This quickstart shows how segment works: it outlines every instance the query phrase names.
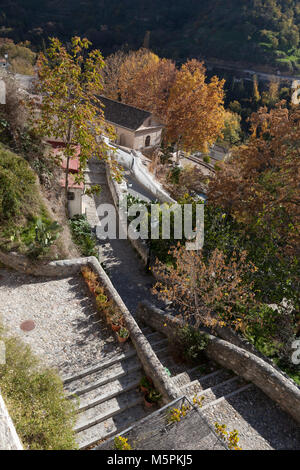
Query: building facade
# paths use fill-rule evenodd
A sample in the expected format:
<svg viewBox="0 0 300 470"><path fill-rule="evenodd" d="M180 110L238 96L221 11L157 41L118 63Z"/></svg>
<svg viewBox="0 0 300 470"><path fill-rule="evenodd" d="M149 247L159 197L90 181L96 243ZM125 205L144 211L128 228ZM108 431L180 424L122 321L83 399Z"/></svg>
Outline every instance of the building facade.
<svg viewBox="0 0 300 470"><path fill-rule="evenodd" d="M101 96L100 99L104 105L104 115L107 122L114 127L117 136L116 139L116 143L121 146L137 150L144 150L142 149L160 145L162 132L164 125L161 121L150 112L116 101Z"/></svg>

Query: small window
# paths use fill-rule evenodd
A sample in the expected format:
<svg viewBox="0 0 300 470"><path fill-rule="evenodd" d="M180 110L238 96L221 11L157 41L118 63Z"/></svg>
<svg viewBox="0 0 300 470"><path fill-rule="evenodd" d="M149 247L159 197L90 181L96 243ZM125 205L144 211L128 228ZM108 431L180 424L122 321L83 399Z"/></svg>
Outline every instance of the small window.
<svg viewBox="0 0 300 470"><path fill-rule="evenodd" d="M68 191L67 199L70 200L75 200L75 193L73 192Z"/></svg>
<svg viewBox="0 0 300 470"><path fill-rule="evenodd" d="M148 147L150 145L151 137L148 135L146 138L145 142L145 146Z"/></svg>
<svg viewBox="0 0 300 470"><path fill-rule="evenodd" d="M152 121L150 117L148 124L150 127L152 125Z"/></svg>

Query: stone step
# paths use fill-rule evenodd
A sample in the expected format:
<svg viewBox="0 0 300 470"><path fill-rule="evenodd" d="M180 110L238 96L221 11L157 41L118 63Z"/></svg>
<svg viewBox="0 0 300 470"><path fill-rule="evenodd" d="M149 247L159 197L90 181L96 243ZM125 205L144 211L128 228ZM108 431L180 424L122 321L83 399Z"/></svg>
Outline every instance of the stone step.
<svg viewBox="0 0 300 470"><path fill-rule="evenodd" d="M197 382L199 389L204 390L211 387L216 385L232 377L232 373L225 369L218 369L211 372L207 374L200 372L198 368L193 368L186 371L186 375L179 375L173 378L175 384L181 388L192 383Z"/></svg>
<svg viewBox="0 0 300 470"><path fill-rule="evenodd" d="M101 167L97 165L91 165L93 166L89 166L84 172L85 174L90 175L92 172L92 174L96 174L105 175L106 177L106 172L105 167Z"/></svg>
<svg viewBox="0 0 300 470"><path fill-rule="evenodd" d="M168 347L168 340L163 338L155 338L152 340L147 338L154 351L160 350L160 349Z"/></svg>
<svg viewBox="0 0 300 470"><path fill-rule="evenodd" d="M88 368L82 369L78 373L66 376L62 378L64 385L76 380L83 378L96 372L98 372L116 363L134 356L136 356L136 350L133 348L127 352L114 356L103 362L94 364Z"/></svg>
<svg viewBox="0 0 300 470"><path fill-rule="evenodd" d="M77 421L74 429L76 433L77 432L82 431L110 418L117 414L134 406L142 403L143 397L141 393L135 390L133 390L126 393L122 393L118 395L118 396L99 404L80 413L78 415Z"/></svg>
<svg viewBox="0 0 300 470"><path fill-rule="evenodd" d="M80 395L80 402L78 412L80 412L93 407L118 395L138 387L140 381L143 376L143 374L141 370L135 371L106 384L99 387L90 391L84 393Z"/></svg>
<svg viewBox="0 0 300 470"><path fill-rule="evenodd" d="M126 410L114 416L87 429L77 433L76 440L80 449L85 449L89 447L97 444L101 440L103 440L113 436L121 432L130 426L135 422L145 417L146 413L142 405L137 405L137 406L130 408L130 414Z"/></svg>
<svg viewBox="0 0 300 470"><path fill-rule="evenodd" d="M144 335L150 334L154 332L156 332L148 326L139 325L140 328Z"/></svg>
<svg viewBox="0 0 300 470"><path fill-rule="evenodd" d="M224 401L226 401L230 398L253 387L253 383L249 383L247 384L237 388L234 390L214 400L207 404L202 407L202 410L204 410L210 407L218 405Z"/></svg>
<svg viewBox="0 0 300 470"><path fill-rule="evenodd" d="M186 385L191 383L192 381L191 376L193 373L198 371L199 366L196 366L196 367L185 370L182 372L173 377L173 382L180 388L184 387Z"/></svg>
<svg viewBox="0 0 300 470"><path fill-rule="evenodd" d="M101 372L97 372L88 376L78 380L70 383L67 387L68 397L75 395L79 396L83 394L122 377L129 373L141 370L142 366L138 359L134 357L121 362L114 364L110 367L106 368Z"/></svg>
<svg viewBox="0 0 300 470"><path fill-rule="evenodd" d="M150 343L151 344L160 340L164 340L167 345L168 343L168 341L165 336L164 336L159 332L155 332L147 333L143 332L143 333L147 339Z"/></svg>
<svg viewBox="0 0 300 470"><path fill-rule="evenodd" d="M186 364L182 363L176 363L173 359L171 355L168 356L170 357L167 357L161 361L164 367L168 368L171 374L171 377L174 377L182 373L186 368Z"/></svg>
<svg viewBox="0 0 300 470"><path fill-rule="evenodd" d="M202 386L201 386L197 380L192 382L181 389L183 394L184 394L191 399L196 396L197 397L204 397L203 402L205 406L222 397L242 387L245 383L239 377L235 376L203 390Z"/></svg>
<svg viewBox="0 0 300 470"><path fill-rule="evenodd" d="M86 176L85 183L86 186L98 185L102 186L107 184L106 175L101 173L96 173L92 172L94 173L88 173L90 174Z"/></svg>

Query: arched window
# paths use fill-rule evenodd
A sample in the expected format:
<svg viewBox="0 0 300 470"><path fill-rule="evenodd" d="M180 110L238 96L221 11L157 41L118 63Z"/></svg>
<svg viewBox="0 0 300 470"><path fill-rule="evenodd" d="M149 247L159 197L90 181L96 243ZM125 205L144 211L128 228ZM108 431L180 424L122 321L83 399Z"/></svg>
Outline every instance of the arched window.
<svg viewBox="0 0 300 470"><path fill-rule="evenodd" d="M145 142L145 146L148 147L150 144L151 138L149 134L146 138Z"/></svg>

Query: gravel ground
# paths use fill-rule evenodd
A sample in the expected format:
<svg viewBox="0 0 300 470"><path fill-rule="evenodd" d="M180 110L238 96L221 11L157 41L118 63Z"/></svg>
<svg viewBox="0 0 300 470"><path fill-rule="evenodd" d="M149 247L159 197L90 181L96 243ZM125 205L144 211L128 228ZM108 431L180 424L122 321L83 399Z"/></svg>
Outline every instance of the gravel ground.
<svg viewBox="0 0 300 470"><path fill-rule="evenodd" d="M71 278L58 279L33 277L4 269L0 269L0 318L10 334L19 336L32 347L33 351L39 355L47 365L55 366L63 374L70 374L96 363L121 351L121 348L104 322L98 316L83 279L79 275ZM35 327L32 331L24 332L20 327L21 323L27 320L34 320Z"/></svg>
<svg viewBox="0 0 300 470"><path fill-rule="evenodd" d="M285 413L271 400L260 390L253 385L251 388L226 400L215 406L202 411L213 426L216 421L221 424L226 424L229 431L234 429L238 430L240 440L239 444L243 450L300 450L300 432L299 425Z"/></svg>

